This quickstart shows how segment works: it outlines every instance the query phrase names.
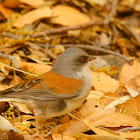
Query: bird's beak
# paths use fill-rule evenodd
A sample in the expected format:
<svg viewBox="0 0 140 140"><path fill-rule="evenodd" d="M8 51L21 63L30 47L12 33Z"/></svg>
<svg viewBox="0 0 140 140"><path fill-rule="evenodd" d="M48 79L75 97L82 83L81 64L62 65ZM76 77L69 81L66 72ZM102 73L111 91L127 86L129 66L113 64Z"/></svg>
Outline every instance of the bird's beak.
<svg viewBox="0 0 140 140"><path fill-rule="evenodd" d="M88 60L87 58L87 62L91 61L96 59L96 57L92 55L89 55Z"/></svg>

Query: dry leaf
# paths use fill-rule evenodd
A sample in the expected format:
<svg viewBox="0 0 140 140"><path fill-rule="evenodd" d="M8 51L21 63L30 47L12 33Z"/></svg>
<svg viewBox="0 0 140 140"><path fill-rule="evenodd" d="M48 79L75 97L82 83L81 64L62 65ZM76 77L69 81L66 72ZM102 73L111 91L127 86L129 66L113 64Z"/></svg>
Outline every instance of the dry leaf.
<svg viewBox="0 0 140 140"><path fill-rule="evenodd" d="M23 3L24 3L33 7L36 7L43 4L45 1L43 0L18 0Z"/></svg>
<svg viewBox="0 0 140 140"><path fill-rule="evenodd" d="M0 116L0 128L1 130L5 130L9 137L9 139L13 140L11 139L14 138L12 139L16 138L15 139L17 138L19 140L23 140L24 138L22 134L15 129L9 121L4 118L5 117Z"/></svg>
<svg viewBox="0 0 140 140"><path fill-rule="evenodd" d="M1 3L0 5L0 12L5 18L9 18L12 14L13 13L12 10L9 9L4 7Z"/></svg>
<svg viewBox="0 0 140 140"><path fill-rule="evenodd" d="M94 98L98 100L102 97L103 97L104 93L104 92L93 90L91 90L90 93L86 99L88 99L86 100Z"/></svg>
<svg viewBox="0 0 140 140"><path fill-rule="evenodd" d="M76 133L77 137L80 137L85 140L127 140L118 136L104 135L99 134L97 135L87 135L82 133L78 134L80 133Z"/></svg>
<svg viewBox="0 0 140 140"><path fill-rule="evenodd" d="M27 108L27 105L25 104L14 102L14 105L16 105L20 111L28 114L32 114L32 112L28 110L30 109Z"/></svg>
<svg viewBox="0 0 140 140"><path fill-rule="evenodd" d="M120 73L119 77L120 83L125 83L135 77L139 75L140 75L140 63L136 60L134 60L132 65L131 65L127 63L125 63Z"/></svg>
<svg viewBox="0 0 140 140"><path fill-rule="evenodd" d="M92 126L87 122L85 120L85 122L91 129L91 130L97 134L101 135L114 136L118 136L124 138L139 138L140 136L140 132L132 132L128 133L122 132L117 132L109 130L110 129L99 128Z"/></svg>
<svg viewBox="0 0 140 140"><path fill-rule="evenodd" d="M115 108L115 106L126 102L127 100L131 99L131 96L129 95L125 95L127 96L124 96L115 100L106 106L105 109L111 109Z"/></svg>
<svg viewBox="0 0 140 140"><path fill-rule="evenodd" d="M57 55L58 55L64 52L65 50L64 46L62 45L56 45L54 48L54 54Z"/></svg>
<svg viewBox="0 0 140 140"><path fill-rule="evenodd" d="M113 127L128 126L133 126L138 127L140 125L140 121L137 120L132 117L122 114L118 113L116 113L110 109L106 110L102 109L101 107L97 107L95 110L90 113L85 117L84 122L89 122L87 123L91 125L89 126L97 126L104 125L106 127Z"/></svg>
<svg viewBox="0 0 140 140"><path fill-rule="evenodd" d="M28 24L31 24L37 20L44 18L50 18L52 15L52 10L48 7L44 7L37 9L33 10L22 16L18 19L17 20L14 25L15 27L20 28L21 28Z"/></svg>
<svg viewBox="0 0 140 140"><path fill-rule="evenodd" d="M107 2L107 0L84 0L93 6L95 6L95 4L97 4L101 6L104 6Z"/></svg>
<svg viewBox="0 0 140 140"><path fill-rule="evenodd" d="M89 129L85 124L80 121L74 120L73 120L69 121L69 122L64 124L60 124L59 127L62 132L63 133L69 135L73 135L75 131L76 132L85 132L89 130Z"/></svg>
<svg viewBox="0 0 140 140"><path fill-rule="evenodd" d="M117 87L118 89L119 83L119 82L102 72L95 72L91 71L90 73L91 73L93 80L93 88L94 86L95 90L105 92L112 92L116 91Z"/></svg>
<svg viewBox="0 0 140 140"><path fill-rule="evenodd" d="M58 6L54 6L53 9L53 16L54 16L51 20L52 23L59 24L66 26L69 25L67 26L77 25L83 23L89 22L91 19L85 14L81 12L75 8L70 6L64 5L56 5Z"/></svg>
<svg viewBox="0 0 140 140"><path fill-rule="evenodd" d="M18 6L22 3L18 0L4 0L3 5L6 7L11 8L15 8L20 7Z"/></svg>
<svg viewBox="0 0 140 140"><path fill-rule="evenodd" d="M22 80L19 76L15 75L13 80L11 81L10 85L11 87L16 85L22 82Z"/></svg>
<svg viewBox="0 0 140 140"><path fill-rule="evenodd" d="M18 61L18 64L19 66L24 68L25 69L29 67L30 69L30 67L34 67L34 73L43 74L47 72L51 69L51 66L47 65L34 63L26 62Z"/></svg>
<svg viewBox="0 0 140 140"><path fill-rule="evenodd" d="M64 135L64 134L52 134L52 136L53 140L62 140L62 135L63 135L63 140L77 140L77 138L73 136Z"/></svg>
<svg viewBox="0 0 140 140"><path fill-rule="evenodd" d="M125 87L131 96L131 97L135 97L140 94L136 91L125 86Z"/></svg>
<svg viewBox="0 0 140 140"><path fill-rule="evenodd" d="M127 87L134 90L138 92L140 92L140 75L139 75L134 78L125 83L125 87Z"/></svg>
<svg viewBox="0 0 140 140"><path fill-rule="evenodd" d="M140 118L140 95L139 95L135 97L130 99L121 105L117 105L116 108L116 112L120 112L120 110L122 114L126 114L127 115L132 116L137 119L139 120Z"/></svg>

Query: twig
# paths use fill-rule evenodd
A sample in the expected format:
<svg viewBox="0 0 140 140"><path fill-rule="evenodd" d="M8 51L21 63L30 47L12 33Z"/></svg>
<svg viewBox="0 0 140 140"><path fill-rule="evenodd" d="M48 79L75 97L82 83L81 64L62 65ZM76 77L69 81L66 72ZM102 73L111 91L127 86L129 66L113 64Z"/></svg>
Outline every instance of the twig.
<svg viewBox="0 0 140 140"><path fill-rule="evenodd" d="M26 37L22 35L18 36L14 34L7 32L2 32L2 36L6 36L5 37L17 39L21 38L25 38Z"/></svg>
<svg viewBox="0 0 140 140"><path fill-rule="evenodd" d="M136 130L140 130L140 127L128 127L115 131L117 132L130 131Z"/></svg>
<svg viewBox="0 0 140 140"><path fill-rule="evenodd" d="M125 33L130 36L130 35L134 38L137 43L137 45L140 45L140 38L137 33L134 32L130 27L130 26L125 23L120 24L126 29L128 33Z"/></svg>
<svg viewBox="0 0 140 140"><path fill-rule="evenodd" d="M32 37L39 37L43 36L43 34L47 35L56 34L63 33L69 30L73 30L82 29L95 25L102 25L103 24L101 20L97 21L91 21L86 23L78 24L80 25L70 26L58 28L55 28L47 30L44 31L40 33L36 33L33 35L30 36Z"/></svg>
<svg viewBox="0 0 140 140"><path fill-rule="evenodd" d="M104 23L105 24L109 24L109 23L113 18L116 14L117 13L117 9L118 1L120 0L113 0L112 2L112 6L110 14L105 18Z"/></svg>
<svg viewBox="0 0 140 140"><path fill-rule="evenodd" d="M0 53L0 57L2 57L7 58L11 60L15 68L19 68L17 61L14 56L10 55L6 55L2 53Z"/></svg>
<svg viewBox="0 0 140 140"><path fill-rule="evenodd" d="M131 62L133 59L127 57L122 55L122 54L108 50L102 49L104 48L99 48L95 46L88 45L78 44L62 44L63 46L67 48L72 47L76 47L86 50L90 50L102 52L114 55L115 56L119 57L129 63L131 63ZM53 45L52 47L54 47Z"/></svg>

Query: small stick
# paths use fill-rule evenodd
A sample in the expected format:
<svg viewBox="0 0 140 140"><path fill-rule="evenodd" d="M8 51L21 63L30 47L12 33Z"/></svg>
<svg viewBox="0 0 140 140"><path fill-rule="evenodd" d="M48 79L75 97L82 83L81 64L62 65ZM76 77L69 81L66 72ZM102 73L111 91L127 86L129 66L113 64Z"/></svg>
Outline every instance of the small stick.
<svg viewBox="0 0 140 140"><path fill-rule="evenodd" d="M136 130L140 130L140 127L128 127L115 131L117 132L130 131Z"/></svg>
<svg viewBox="0 0 140 140"><path fill-rule="evenodd" d="M117 13L117 9L118 1L120 0L113 0L112 2L112 6L110 14L105 18L104 23L105 24L109 24L109 23L113 18L116 14Z"/></svg>
<svg viewBox="0 0 140 140"><path fill-rule="evenodd" d="M133 59L127 57L119 53L108 50L94 46L90 45L76 44L62 44L63 46L67 48L72 47L76 47L87 50L87 49L90 50L102 52L114 55L115 56L119 57L129 63L131 63L131 62ZM53 45L52 47L54 47Z"/></svg>
<svg viewBox="0 0 140 140"><path fill-rule="evenodd" d="M130 34L136 41L138 44L136 45L140 45L140 39L139 35L132 30L126 23L122 23L121 25L127 30L129 34L128 35Z"/></svg>
<svg viewBox="0 0 140 140"><path fill-rule="evenodd" d="M10 55L5 55L7 54L0 53L0 57L2 57L10 59L12 61L15 68L19 68L17 61L14 56Z"/></svg>
<svg viewBox="0 0 140 140"><path fill-rule="evenodd" d="M16 68L12 67L0 62L0 65L3 65L7 67L15 70L29 75L36 77L38 77L38 76L27 72Z"/></svg>
<svg viewBox="0 0 140 140"><path fill-rule="evenodd" d="M56 34L63 33L69 30L73 30L82 29L95 25L102 25L103 24L101 20L98 21L92 21L88 22L73 26L62 27L60 28L55 28L47 30L44 31L40 33L36 33L33 35L30 36L32 37L42 37L44 33L46 35Z"/></svg>

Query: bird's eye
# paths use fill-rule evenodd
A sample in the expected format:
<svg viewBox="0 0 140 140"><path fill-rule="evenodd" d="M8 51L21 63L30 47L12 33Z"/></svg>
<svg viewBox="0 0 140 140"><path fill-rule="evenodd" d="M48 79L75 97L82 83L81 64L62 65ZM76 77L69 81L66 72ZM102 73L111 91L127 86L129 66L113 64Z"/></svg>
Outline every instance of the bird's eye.
<svg viewBox="0 0 140 140"><path fill-rule="evenodd" d="M86 59L83 55L81 58L81 62L84 63Z"/></svg>

